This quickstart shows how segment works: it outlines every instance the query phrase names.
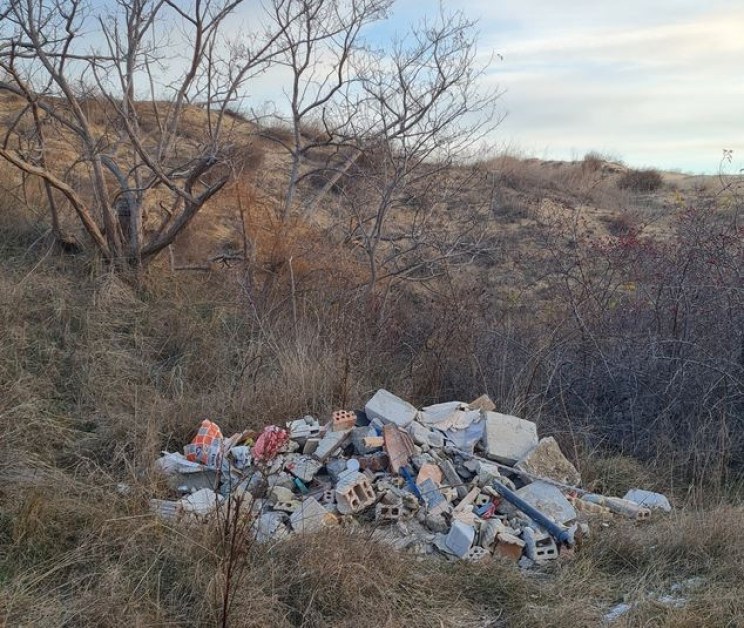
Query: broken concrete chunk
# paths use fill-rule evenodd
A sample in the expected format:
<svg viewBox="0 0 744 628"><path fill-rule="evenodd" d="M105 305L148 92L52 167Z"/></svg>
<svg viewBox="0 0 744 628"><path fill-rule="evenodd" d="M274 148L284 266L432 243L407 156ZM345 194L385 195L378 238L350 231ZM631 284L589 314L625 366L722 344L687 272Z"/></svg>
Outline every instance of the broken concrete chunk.
<svg viewBox="0 0 744 628"><path fill-rule="evenodd" d="M176 518L181 511L179 502L175 501L155 499L149 499L150 511L157 515L161 518L171 520Z"/></svg>
<svg viewBox="0 0 744 628"><path fill-rule="evenodd" d="M437 485L441 484L443 477L442 471L437 465L429 463L425 463L420 466L418 474L416 478L416 484L419 485L428 479L430 479Z"/></svg>
<svg viewBox="0 0 744 628"><path fill-rule="evenodd" d="M321 439L319 438L308 438L305 443L304 448L303 446L302 453L305 455L312 455L316 451Z"/></svg>
<svg viewBox="0 0 744 628"><path fill-rule="evenodd" d="M468 407L472 410L479 410L485 412L490 412L496 410L496 406L487 394L484 394L468 404Z"/></svg>
<svg viewBox="0 0 744 628"><path fill-rule="evenodd" d="M659 493L638 489L630 489L622 499L633 502L651 510L659 510L667 513L671 512L672 508L670 503L666 496Z"/></svg>
<svg viewBox="0 0 744 628"><path fill-rule="evenodd" d="M312 455L315 459L321 462L325 462L330 456L344 446L348 439L350 438L351 430L343 431L328 431L318 444L317 448Z"/></svg>
<svg viewBox="0 0 744 628"><path fill-rule="evenodd" d="M320 429L320 425L318 421L311 416L307 415L304 418L290 421L286 423L286 425L289 431L289 437L293 440L302 440L318 436Z"/></svg>
<svg viewBox="0 0 744 628"><path fill-rule="evenodd" d="M371 422L377 419L384 424L393 424L404 428L416 418L418 412L414 406L384 389L380 389L375 394L365 405L365 412Z"/></svg>
<svg viewBox="0 0 744 628"><path fill-rule="evenodd" d="M308 497L302 502L300 506L290 517L290 523L294 531L301 533L312 533L337 523L333 514L329 512L313 497Z"/></svg>
<svg viewBox="0 0 744 628"><path fill-rule="evenodd" d="M481 419L481 414L477 411L462 412L463 416L477 417L477 421L475 417L468 425L463 428L453 428L447 429L444 433L447 444L451 445L469 454L473 454L475 446L483 437L485 424Z"/></svg>
<svg viewBox="0 0 744 628"><path fill-rule="evenodd" d="M479 545L487 549L490 549L496 541L497 534L500 532L505 532L505 526L501 520L497 518L492 518L481 522L479 530Z"/></svg>
<svg viewBox="0 0 744 628"><path fill-rule="evenodd" d="M424 425L444 430L454 427L461 430L469 425L467 418L463 418L464 411L468 406L462 402L456 401L442 403L429 406L423 408L420 414L420 420Z"/></svg>
<svg viewBox="0 0 744 628"><path fill-rule="evenodd" d="M431 429L423 425L417 421L413 421L406 427L414 442L419 445L427 445L430 447L438 448L440 449L444 447L444 437L442 433Z"/></svg>
<svg viewBox="0 0 744 628"><path fill-rule="evenodd" d="M474 527L466 524L456 519L445 539L446 546L452 553L463 559L468 553L473 543L475 536L475 531Z"/></svg>
<svg viewBox="0 0 744 628"><path fill-rule="evenodd" d="M347 460L340 458L334 458L327 461L325 466L327 474L330 476L331 480L335 483L339 481L339 476L347 470Z"/></svg>
<svg viewBox="0 0 744 628"><path fill-rule="evenodd" d="M494 554L515 562L519 561L522 555L525 545L525 541L514 535L504 532L498 532L496 536L496 541L494 549Z"/></svg>
<svg viewBox="0 0 744 628"><path fill-rule="evenodd" d="M366 455L371 453L383 446L383 441L382 437L378 437L376 430L370 426L365 426L361 427L353 427L351 434L351 440L355 453L359 455ZM378 439L372 441L368 442L369 439Z"/></svg>
<svg viewBox="0 0 744 628"><path fill-rule="evenodd" d="M482 441L487 457L507 465L513 465L539 443L535 423L514 416L493 412L486 412L485 430Z"/></svg>
<svg viewBox="0 0 744 628"><path fill-rule="evenodd" d="M572 463L563 455L558 444L553 437L541 438L536 446L518 460L514 467L533 475L550 479L573 486L578 486L581 481L580 475Z"/></svg>
<svg viewBox="0 0 744 628"><path fill-rule="evenodd" d="M217 493L212 489L202 489L181 499L178 503L182 512L201 516L206 515L214 511L223 500L223 496Z"/></svg>
<svg viewBox="0 0 744 628"><path fill-rule="evenodd" d="M467 495L468 491L462 479L457 472L453 464L447 459L440 460L439 466L443 473L446 481L456 492L456 493L459 498L463 498Z"/></svg>
<svg viewBox="0 0 744 628"><path fill-rule="evenodd" d="M576 511L568 500L558 488L546 482L537 481L523 487L516 491L516 495L558 524L565 524L576 519ZM503 501L500 508L513 512L514 507Z"/></svg>
<svg viewBox="0 0 744 628"><path fill-rule="evenodd" d="M427 513L431 515L439 515L449 510L449 504L432 479L426 479L420 486L420 491L426 505Z"/></svg>
<svg viewBox="0 0 744 628"><path fill-rule="evenodd" d="M310 457L302 457L296 462L291 472L304 483L310 483L322 467L322 463Z"/></svg>
<svg viewBox="0 0 744 628"><path fill-rule="evenodd" d="M257 542L262 543L272 540L279 540L288 536L289 532L284 522L286 518L285 513L275 512L267 512L258 517L255 524L255 538Z"/></svg>

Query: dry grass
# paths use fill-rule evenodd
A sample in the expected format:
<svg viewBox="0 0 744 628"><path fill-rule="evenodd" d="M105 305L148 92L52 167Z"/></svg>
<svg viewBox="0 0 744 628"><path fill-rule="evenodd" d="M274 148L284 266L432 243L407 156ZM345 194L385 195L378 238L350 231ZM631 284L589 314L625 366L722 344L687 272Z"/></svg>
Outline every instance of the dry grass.
<svg viewBox="0 0 744 628"><path fill-rule="evenodd" d="M24 210L17 191L0 196L0 418L4 427L0 455L0 621L8 625L102 626L113 625L214 625L219 615L220 563L216 527L167 526L148 513L147 498L162 492L151 466L161 449L179 450L200 418L215 418L227 432L362 403L374 389L383 385L419 403L489 391L503 408L531 409L531 388L543 348L540 323L560 314L557 304L540 301L537 269L518 269L514 261L537 242L528 238L540 213L585 211L590 228L602 235L633 192L619 189L595 156L576 164L552 164L504 158L492 166L502 175L498 210L490 211L479 187L462 204L485 212L484 227L491 231L500 253L424 289L361 297L352 289L364 276L357 257L328 234L329 217L278 226L270 202L256 193L256 180L242 180L209 208L179 244L186 257L205 258L220 241L236 247L236 205L243 200L251 264L217 272L173 274L157 265L137 289L101 268L95 259L66 256L50 248L44 216L32 202ZM706 510L690 506L648 526L619 525L599 533L574 560L527 577L505 562L475 565L406 557L373 542L360 530L337 531L268 548L251 548L245 578L235 596L233 626L597 626L610 606L626 599L634 605L616 626L737 625L743 620L742 553L737 542L742 508L706 503ZM688 495L674 483L676 473L622 456L581 452L581 438L568 426L585 481L591 488L620 495L633 486L672 490L680 505ZM666 605L658 598L691 576L703 578L682 607ZM262 143L245 150L246 169L275 160ZM130 487L126 495L116 491L119 482Z"/></svg>

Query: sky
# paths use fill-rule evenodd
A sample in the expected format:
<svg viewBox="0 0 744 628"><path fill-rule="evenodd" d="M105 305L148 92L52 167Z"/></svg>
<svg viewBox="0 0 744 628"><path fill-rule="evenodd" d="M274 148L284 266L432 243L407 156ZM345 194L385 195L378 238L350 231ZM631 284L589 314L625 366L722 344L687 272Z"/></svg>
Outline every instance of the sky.
<svg viewBox="0 0 744 628"><path fill-rule="evenodd" d="M696 172L718 172L724 148L734 150L733 163L725 167L728 172L744 168L744 0L449 0L444 7L460 10L478 21L480 56L484 62L497 53L487 70L485 81L504 90L500 103L507 115L495 133L492 141L517 152L548 159L579 159L589 151L597 151L637 167L645 166ZM392 31L439 9L437 0L399 0L388 26Z"/></svg>
<svg viewBox="0 0 744 628"><path fill-rule="evenodd" d="M487 67L483 87L503 90L499 103L505 118L488 140L495 147L526 156L565 160L579 159L592 150L635 167L651 167L700 173L718 173L724 149L733 150L733 161L723 167L732 174L744 168L744 0L441 0L445 11L460 10L477 22L479 58ZM440 0L397 0L389 19L373 28L369 37L376 45L402 33L413 23L439 12ZM276 67L250 84L255 101L281 100L281 86L287 82ZM261 0L246 0L237 17L228 24L232 36L259 20ZM98 7L114 0L90 0Z"/></svg>

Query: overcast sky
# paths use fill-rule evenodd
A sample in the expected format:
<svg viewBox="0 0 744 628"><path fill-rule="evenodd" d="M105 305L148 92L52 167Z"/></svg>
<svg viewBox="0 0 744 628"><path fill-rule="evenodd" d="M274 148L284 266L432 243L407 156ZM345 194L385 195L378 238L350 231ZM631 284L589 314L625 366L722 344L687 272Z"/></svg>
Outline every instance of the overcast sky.
<svg viewBox="0 0 744 628"><path fill-rule="evenodd" d="M479 20L480 50L484 57L495 52L504 56L494 61L487 77L506 91L500 103L508 113L494 140L539 157L562 159L580 158L590 150L601 151L633 165L710 172L717 172L723 149L735 149L735 168L744 168L744 0L450 0L444 4ZM399 0L390 28L395 28L427 12L437 11L437 0Z"/></svg>

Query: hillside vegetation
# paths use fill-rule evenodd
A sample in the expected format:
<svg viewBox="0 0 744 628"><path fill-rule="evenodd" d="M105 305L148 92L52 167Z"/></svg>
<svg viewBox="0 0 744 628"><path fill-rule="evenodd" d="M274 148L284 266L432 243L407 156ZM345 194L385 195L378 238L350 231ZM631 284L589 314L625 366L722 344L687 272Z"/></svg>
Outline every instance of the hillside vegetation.
<svg viewBox="0 0 744 628"><path fill-rule="evenodd" d="M450 203L429 203L425 186L396 212L381 257L390 261L374 282L342 212L349 189L334 188L312 214L281 221L272 198L272 178L284 158L265 137L282 129L245 128L245 166L236 179L209 203L170 249L137 278L116 273L76 236L81 247L63 251L51 241L41 188L5 168L0 179L0 414L4 426L0 494L0 616L7 625L70 625L213 625L218 619L224 549L217 530L205 525L186 529L156 520L147 505L161 481L152 469L161 449L180 450L202 418L213 418L228 432L359 405L382 386L420 405L488 393L501 410L535 420L542 434L555 435L590 487L616 494L636 485L667 492L678 507L670 517L641 528L623 523L601 532L569 560L546 575L524 576L511 563L454 564L395 555L351 530L249 551L247 571L231 611L232 625L383 626L597 626L609 608L627 598L636 605L614 625L735 625L744 613L739 525L742 515L739 485L744 457L744 251L736 181L666 174L653 192L626 184L627 167L590 156L577 163L548 163L509 156L448 168L436 185L451 186ZM658 602L683 587L684 604Z"/></svg>

